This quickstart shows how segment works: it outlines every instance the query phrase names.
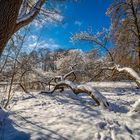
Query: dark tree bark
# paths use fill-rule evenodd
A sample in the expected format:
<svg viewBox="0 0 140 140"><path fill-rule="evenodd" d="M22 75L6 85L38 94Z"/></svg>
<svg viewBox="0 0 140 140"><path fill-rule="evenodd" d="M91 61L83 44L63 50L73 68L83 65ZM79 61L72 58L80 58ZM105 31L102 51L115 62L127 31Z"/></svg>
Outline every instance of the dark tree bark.
<svg viewBox="0 0 140 140"><path fill-rule="evenodd" d="M20 7L22 3L22 0L1 0L0 3L0 57L2 53L5 46L9 39L12 35L14 32L16 24L16 22L18 15Z"/></svg>
<svg viewBox="0 0 140 140"><path fill-rule="evenodd" d="M28 2L25 0L0 0L0 58L1 56L3 51L8 41L14 33L18 31L21 28L29 24L38 14L42 5L44 4L46 0L38 0L38 2L36 2L35 6L31 8L31 9L27 14L26 7L22 7L24 8L24 14L21 14L23 16L20 16L20 14L23 2Z"/></svg>

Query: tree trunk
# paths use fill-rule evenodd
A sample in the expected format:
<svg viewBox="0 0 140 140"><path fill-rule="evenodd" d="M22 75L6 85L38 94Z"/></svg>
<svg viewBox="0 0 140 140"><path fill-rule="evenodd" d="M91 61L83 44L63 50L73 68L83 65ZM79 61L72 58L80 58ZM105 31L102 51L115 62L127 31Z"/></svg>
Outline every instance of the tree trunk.
<svg viewBox="0 0 140 140"><path fill-rule="evenodd" d="M1 57L4 48L6 44L10 38L14 33L16 24L16 22L20 8L21 4L22 4L22 0L0 0L0 55Z"/></svg>

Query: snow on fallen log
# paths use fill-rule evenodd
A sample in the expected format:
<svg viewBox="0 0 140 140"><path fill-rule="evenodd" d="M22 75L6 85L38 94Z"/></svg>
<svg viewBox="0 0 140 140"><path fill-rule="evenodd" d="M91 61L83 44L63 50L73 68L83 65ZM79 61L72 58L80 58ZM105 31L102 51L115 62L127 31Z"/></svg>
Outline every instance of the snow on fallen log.
<svg viewBox="0 0 140 140"><path fill-rule="evenodd" d="M90 97L91 95L91 98L93 98L99 106L100 105L101 105L105 107L109 108L109 103L106 98L106 97L101 94L98 90L88 85L87 85L81 84L83 85L78 85L77 87L77 91L78 89L83 90L83 92L87 93Z"/></svg>
<svg viewBox="0 0 140 140"><path fill-rule="evenodd" d="M100 105L105 107L108 108L110 107L110 105L108 101L105 96L104 96L97 90L93 88L89 85L83 84L78 85L72 82L67 80L63 80L63 81L58 82L55 86L53 90L51 91L46 92L42 91L41 94L44 93L52 93L56 90L61 89L63 92L64 88L70 88L73 92L74 93L77 95L81 93L85 93L87 94L95 101L98 106Z"/></svg>
<svg viewBox="0 0 140 140"><path fill-rule="evenodd" d="M130 77L134 79L138 87L140 88L140 77L139 73L136 72L133 68L127 67L122 67L122 68L118 65L114 64L114 66L112 67L104 68L102 69L115 70L119 72L123 72L129 75Z"/></svg>
<svg viewBox="0 0 140 140"><path fill-rule="evenodd" d="M118 68L120 67L116 65L115 68L118 72L124 72L128 74L129 76L133 78L138 86L139 88L140 86L140 75L133 69L128 67Z"/></svg>

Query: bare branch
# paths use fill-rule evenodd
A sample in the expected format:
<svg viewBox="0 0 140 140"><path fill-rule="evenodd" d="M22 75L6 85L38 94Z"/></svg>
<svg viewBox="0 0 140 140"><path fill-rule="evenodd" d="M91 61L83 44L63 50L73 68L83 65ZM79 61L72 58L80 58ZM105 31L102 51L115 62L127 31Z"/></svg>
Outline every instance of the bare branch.
<svg viewBox="0 0 140 140"><path fill-rule="evenodd" d="M122 68L118 65L114 64L114 66L112 67L101 68L104 70L113 70L114 71L115 70L119 72L119 73L123 72L127 74L132 78L134 79L138 87L140 88L140 75L133 69L129 67L122 67Z"/></svg>
<svg viewBox="0 0 140 140"><path fill-rule="evenodd" d="M119 72L123 72L127 73L130 77L134 79L138 87L140 88L140 76L139 75L134 69L127 67L125 67L121 68L117 65L116 64L114 68Z"/></svg>
<svg viewBox="0 0 140 140"><path fill-rule="evenodd" d="M112 54L108 48L107 49L106 43L107 39L106 41L107 38L105 36L105 40L100 40L99 37L103 34L99 35L98 34L96 35L91 35L85 32L80 32L82 33L76 34L72 37L72 41L76 41L80 40L93 42L98 45L104 49L105 49L105 50L109 55L112 62L114 61L114 59L112 55Z"/></svg>
<svg viewBox="0 0 140 140"><path fill-rule="evenodd" d="M28 6L28 0L23 0L22 7L20 10L20 13L18 18L20 19L21 18L26 15L27 10Z"/></svg>

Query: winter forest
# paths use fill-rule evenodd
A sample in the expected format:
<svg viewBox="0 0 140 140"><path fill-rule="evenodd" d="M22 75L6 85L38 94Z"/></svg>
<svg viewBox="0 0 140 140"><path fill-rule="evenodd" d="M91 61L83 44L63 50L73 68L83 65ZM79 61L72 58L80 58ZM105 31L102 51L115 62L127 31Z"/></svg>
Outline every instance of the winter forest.
<svg viewBox="0 0 140 140"><path fill-rule="evenodd" d="M140 140L140 0L0 0L0 140Z"/></svg>

